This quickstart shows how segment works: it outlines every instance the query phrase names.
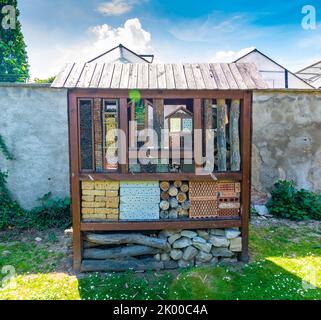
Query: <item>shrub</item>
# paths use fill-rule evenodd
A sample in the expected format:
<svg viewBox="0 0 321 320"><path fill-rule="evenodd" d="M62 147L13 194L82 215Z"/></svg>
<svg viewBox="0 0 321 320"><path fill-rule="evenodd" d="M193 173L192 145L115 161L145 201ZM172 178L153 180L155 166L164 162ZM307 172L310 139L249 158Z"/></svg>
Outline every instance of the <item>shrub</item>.
<svg viewBox="0 0 321 320"><path fill-rule="evenodd" d="M9 191L6 185L8 176L7 172L2 172L0 169L0 229L4 229L14 224L14 221L17 216L21 216L22 214L22 210L19 205L18 202L13 200Z"/></svg>
<svg viewBox="0 0 321 320"><path fill-rule="evenodd" d="M61 199L58 197L52 197L52 193L50 192L38 199L41 205L29 211L25 211L23 215L18 218L16 222L16 225L21 228L32 228L34 227L39 229L56 228L61 228L65 229L71 225L70 204L70 198Z"/></svg>
<svg viewBox="0 0 321 320"><path fill-rule="evenodd" d="M291 219L296 220L303 220L312 219L321 220L321 195L303 189L297 190L293 181L280 180L275 183L274 187L275 187L271 194L272 196L267 205L270 213L278 217Z"/></svg>

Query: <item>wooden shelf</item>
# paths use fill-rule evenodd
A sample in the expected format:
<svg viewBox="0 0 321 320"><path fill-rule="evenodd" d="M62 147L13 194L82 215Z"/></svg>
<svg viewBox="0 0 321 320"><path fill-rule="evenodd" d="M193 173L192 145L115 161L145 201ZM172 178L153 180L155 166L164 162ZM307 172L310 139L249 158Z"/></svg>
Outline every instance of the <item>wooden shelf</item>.
<svg viewBox="0 0 321 320"><path fill-rule="evenodd" d="M191 229L222 228L237 227L241 227L241 218L237 217L228 218L224 217L225 218L205 219L172 220L142 221L104 222L81 222L81 231L127 231L150 230L177 229Z"/></svg>
<svg viewBox="0 0 321 320"><path fill-rule="evenodd" d="M209 174L205 175L197 175L194 173L141 173L133 174L111 173L82 173L79 175L79 179L85 181L91 181L95 180L102 181L100 180L121 181L143 181L166 180L187 180L212 181L216 179L221 180L227 180L242 181L242 172L218 172L213 174L213 176Z"/></svg>

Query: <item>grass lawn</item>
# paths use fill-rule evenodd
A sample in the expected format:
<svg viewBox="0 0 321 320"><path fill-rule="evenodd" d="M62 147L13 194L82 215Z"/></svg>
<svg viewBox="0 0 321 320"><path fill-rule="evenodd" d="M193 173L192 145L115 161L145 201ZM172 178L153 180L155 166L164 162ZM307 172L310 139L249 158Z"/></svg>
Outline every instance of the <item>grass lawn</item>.
<svg viewBox="0 0 321 320"><path fill-rule="evenodd" d="M66 260L61 241L61 232L54 230L39 235L43 237L41 242L36 242L37 232L21 233L14 231L0 233L0 279L4 282L0 291L0 299L85 299L89 300L106 299L213 299L221 300L234 299L321 299L321 224L317 222L311 222L297 223L273 219L265 220L256 218L251 221L250 244L251 262L245 265L241 264L232 266L224 265L214 268L194 268L165 273L149 272L142 274L129 272L125 274L94 274L76 275L72 273ZM2 267L10 265L15 268L16 275L10 283L5 277L11 269Z"/></svg>

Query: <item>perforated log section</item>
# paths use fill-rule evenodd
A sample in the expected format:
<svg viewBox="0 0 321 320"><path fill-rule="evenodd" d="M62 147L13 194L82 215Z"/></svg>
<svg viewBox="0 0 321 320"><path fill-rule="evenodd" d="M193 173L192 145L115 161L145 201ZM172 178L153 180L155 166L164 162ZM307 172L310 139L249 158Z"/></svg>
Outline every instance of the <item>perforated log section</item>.
<svg viewBox="0 0 321 320"><path fill-rule="evenodd" d="M190 181L190 218L207 218L223 216L239 216L240 212L240 183L220 181L218 182Z"/></svg>

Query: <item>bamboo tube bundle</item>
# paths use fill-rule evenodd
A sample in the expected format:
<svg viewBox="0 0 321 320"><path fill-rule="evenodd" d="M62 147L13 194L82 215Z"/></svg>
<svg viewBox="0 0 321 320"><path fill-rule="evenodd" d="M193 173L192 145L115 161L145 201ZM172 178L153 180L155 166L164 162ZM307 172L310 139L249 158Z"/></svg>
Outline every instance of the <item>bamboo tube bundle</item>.
<svg viewBox="0 0 321 320"><path fill-rule="evenodd" d="M176 209L171 209L169 212L169 219L177 219L178 217L178 213Z"/></svg>
<svg viewBox="0 0 321 320"><path fill-rule="evenodd" d="M168 191L170 187L170 183L168 181L164 181L160 183L160 188L161 190L166 192L167 191Z"/></svg>
<svg viewBox="0 0 321 320"><path fill-rule="evenodd" d="M167 211L161 210L160 213L160 218L163 219L168 219L169 215L169 211Z"/></svg>

